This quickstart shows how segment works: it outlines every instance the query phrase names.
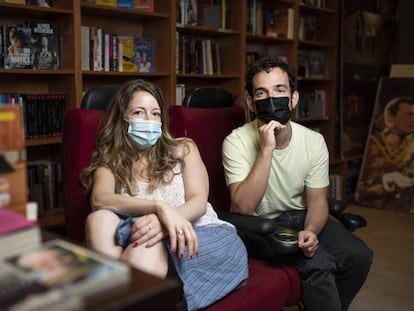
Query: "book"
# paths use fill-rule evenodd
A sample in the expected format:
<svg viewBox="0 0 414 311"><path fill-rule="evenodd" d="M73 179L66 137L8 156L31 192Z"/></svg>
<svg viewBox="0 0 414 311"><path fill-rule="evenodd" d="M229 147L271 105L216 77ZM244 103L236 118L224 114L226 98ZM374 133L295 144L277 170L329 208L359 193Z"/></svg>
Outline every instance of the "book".
<svg viewBox="0 0 414 311"><path fill-rule="evenodd" d="M133 9L134 7L134 0L117 0L117 7L120 8Z"/></svg>
<svg viewBox="0 0 414 311"><path fill-rule="evenodd" d="M0 259L10 256L13 256L23 251L32 247L35 247L41 244L41 236L40 229L37 223L27 220L24 216L6 208L0 208Z"/></svg>
<svg viewBox="0 0 414 311"><path fill-rule="evenodd" d="M31 53L31 48L30 44L31 40L31 29L27 27L17 26L3 26L4 32L3 32L5 40L4 39L5 45L4 68L9 69L14 69L31 68L32 64Z"/></svg>
<svg viewBox="0 0 414 311"><path fill-rule="evenodd" d="M29 21L28 26L31 30L32 58L32 69L60 69L60 44L59 29L57 24L49 22L41 22Z"/></svg>
<svg viewBox="0 0 414 311"><path fill-rule="evenodd" d="M326 94L326 90L322 89L304 89L306 90L301 90L299 100L298 106L296 109L296 118L324 118L327 114Z"/></svg>
<svg viewBox="0 0 414 311"><path fill-rule="evenodd" d="M154 39L147 37L148 38L142 37L134 37L134 44L135 60L138 66L138 72L154 72Z"/></svg>
<svg viewBox="0 0 414 311"><path fill-rule="evenodd" d="M118 52L119 57L121 57L119 71L124 72L154 72L154 38L148 38L129 36L118 36L119 51Z"/></svg>
<svg viewBox="0 0 414 311"><path fill-rule="evenodd" d="M43 7L53 7L52 0L27 0L26 3L27 5L31 5Z"/></svg>
<svg viewBox="0 0 414 311"><path fill-rule="evenodd" d="M112 7L116 7L117 5L117 0L97 0L94 2L98 5L103 5Z"/></svg>
<svg viewBox="0 0 414 311"><path fill-rule="evenodd" d="M275 31L278 37L290 39L293 39L294 14L294 10L291 8L282 8L284 9L279 9L275 10Z"/></svg>
<svg viewBox="0 0 414 311"><path fill-rule="evenodd" d="M81 25L81 69L87 71L91 69L90 62L90 30L88 26Z"/></svg>
<svg viewBox="0 0 414 311"><path fill-rule="evenodd" d="M283 8L285 9L280 9L268 11L265 14L265 35L268 36L282 38L293 39L293 26L294 13L293 9L289 8Z"/></svg>
<svg viewBox="0 0 414 311"><path fill-rule="evenodd" d="M321 78L325 78L327 75L326 64L326 60L325 53L322 51L316 50L313 50L309 51L309 76L312 77Z"/></svg>
<svg viewBox="0 0 414 311"><path fill-rule="evenodd" d="M62 310L67 303L66 299L75 298L71 303L82 303L84 297L118 287L128 283L131 277L131 272L129 267L126 263L108 258L93 251L61 239L56 239L43 243L36 247L28 249L14 256L7 257L0 261L0 310L44 310L50 305L57 305L52 310ZM62 302L59 309L58 304L60 300ZM35 304L36 308L30 308Z"/></svg>
<svg viewBox="0 0 414 311"><path fill-rule="evenodd" d="M134 0L134 9L141 10L139 11L153 12L154 10L154 0Z"/></svg>
<svg viewBox="0 0 414 311"><path fill-rule="evenodd" d="M26 4L26 0L3 0L3 2L7 3L20 4Z"/></svg>

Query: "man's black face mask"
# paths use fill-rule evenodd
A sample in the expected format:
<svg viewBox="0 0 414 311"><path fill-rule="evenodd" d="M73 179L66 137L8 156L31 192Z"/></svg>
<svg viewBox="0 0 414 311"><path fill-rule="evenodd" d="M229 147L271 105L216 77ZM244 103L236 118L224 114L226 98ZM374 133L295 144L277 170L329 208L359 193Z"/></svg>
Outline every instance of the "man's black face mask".
<svg viewBox="0 0 414 311"><path fill-rule="evenodd" d="M269 123L272 120L278 121L282 124L286 124L289 120L291 118L292 114L289 108L289 104L290 98L288 97L269 97L264 99L256 100L254 102L256 109L256 115L258 119L265 123Z"/></svg>

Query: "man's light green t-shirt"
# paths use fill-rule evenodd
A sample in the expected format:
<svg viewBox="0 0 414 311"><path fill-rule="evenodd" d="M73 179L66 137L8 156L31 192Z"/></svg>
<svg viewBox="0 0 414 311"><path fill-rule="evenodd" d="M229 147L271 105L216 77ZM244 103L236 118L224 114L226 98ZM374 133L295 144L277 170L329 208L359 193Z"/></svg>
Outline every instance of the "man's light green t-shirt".
<svg viewBox="0 0 414 311"><path fill-rule="evenodd" d="M264 195L254 214L270 218L278 217L281 212L292 210L302 210L306 208L304 193L305 186L311 188L321 188L329 186L329 153L323 136L319 133L292 121L292 137L288 146L282 150L274 150L271 169L268 184ZM242 181L247 177L255 162L259 147L259 136L257 126L257 121L252 121L236 129L226 137L223 143L223 163L227 185Z"/></svg>

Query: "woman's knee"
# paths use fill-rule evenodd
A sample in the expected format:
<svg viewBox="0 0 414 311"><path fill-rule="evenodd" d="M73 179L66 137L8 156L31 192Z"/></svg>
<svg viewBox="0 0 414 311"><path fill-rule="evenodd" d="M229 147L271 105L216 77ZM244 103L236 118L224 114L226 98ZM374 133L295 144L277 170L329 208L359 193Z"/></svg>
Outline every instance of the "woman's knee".
<svg viewBox="0 0 414 311"><path fill-rule="evenodd" d="M137 247L131 245L127 247L122 255L122 260L129 262L133 266L138 269L161 278L165 278L167 276L168 268L168 254L166 249L163 244L160 242L149 248L145 247L145 245L141 245Z"/></svg>
<svg viewBox="0 0 414 311"><path fill-rule="evenodd" d="M87 230L99 226L105 227L112 224L112 225L116 225L119 221L119 217L114 213L108 210L96 210L88 215L86 221L86 228Z"/></svg>

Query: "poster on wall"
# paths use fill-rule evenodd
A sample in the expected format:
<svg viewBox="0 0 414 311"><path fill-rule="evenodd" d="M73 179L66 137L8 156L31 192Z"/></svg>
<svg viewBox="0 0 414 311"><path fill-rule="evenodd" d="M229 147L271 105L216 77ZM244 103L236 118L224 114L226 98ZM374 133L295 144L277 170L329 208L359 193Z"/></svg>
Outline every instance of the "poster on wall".
<svg viewBox="0 0 414 311"><path fill-rule="evenodd" d="M382 77L379 82L367 141L357 186L356 201L368 207L392 210L408 213L414 213L414 84L414 78L402 78Z"/></svg>

